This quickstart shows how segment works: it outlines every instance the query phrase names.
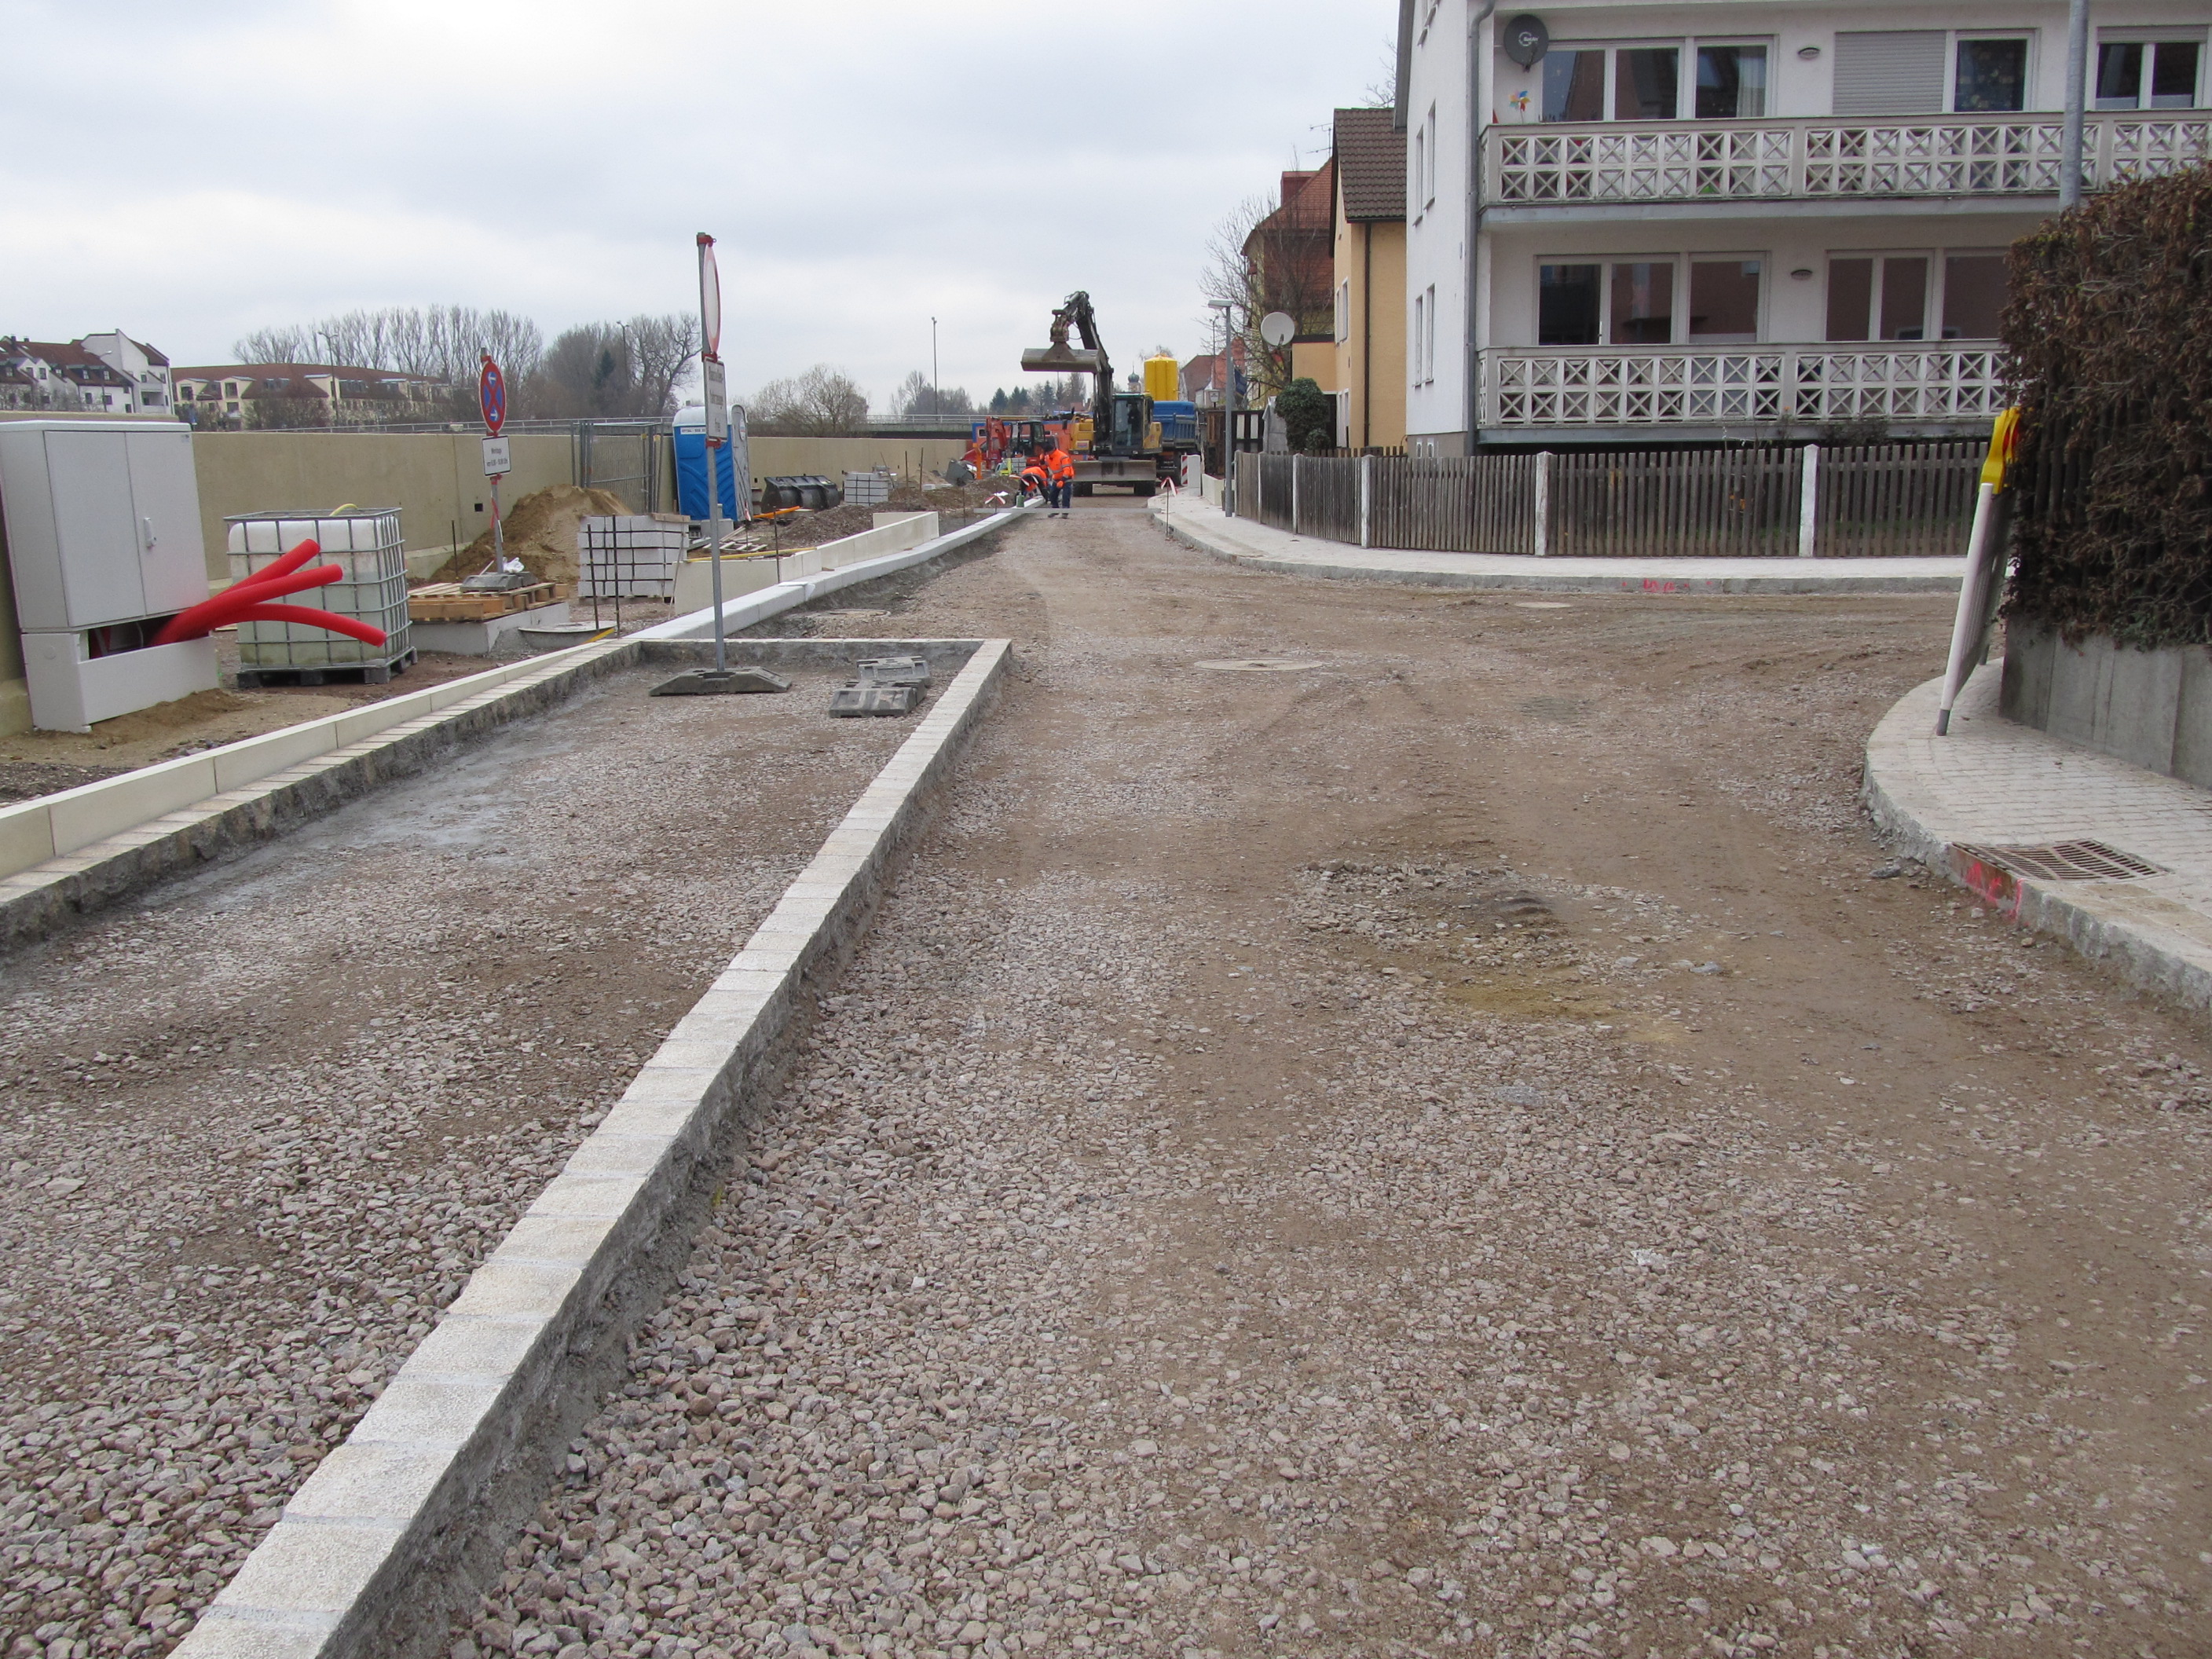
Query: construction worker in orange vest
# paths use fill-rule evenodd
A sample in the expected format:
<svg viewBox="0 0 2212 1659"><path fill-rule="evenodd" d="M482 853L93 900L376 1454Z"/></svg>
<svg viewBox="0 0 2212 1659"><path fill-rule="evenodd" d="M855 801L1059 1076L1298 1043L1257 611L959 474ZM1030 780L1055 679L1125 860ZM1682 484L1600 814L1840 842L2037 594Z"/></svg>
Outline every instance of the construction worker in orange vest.
<svg viewBox="0 0 2212 1659"><path fill-rule="evenodd" d="M1073 458L1061 446L1063 440L1055 435L1054 446L1042 459L1050 483L1050 493L1048 504L1059 516L1067 517L1072 508L1072 494L1076 469Z"/></svg>

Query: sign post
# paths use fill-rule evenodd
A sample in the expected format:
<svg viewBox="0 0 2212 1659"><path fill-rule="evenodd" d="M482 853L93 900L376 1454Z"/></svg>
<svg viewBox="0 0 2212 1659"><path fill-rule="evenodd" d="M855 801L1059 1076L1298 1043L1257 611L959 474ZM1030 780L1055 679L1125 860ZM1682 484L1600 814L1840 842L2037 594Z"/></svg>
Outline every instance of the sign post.
<svg viewBox="0 0 2212 1659"><path fill-rule="evenodd" d="M719 461L728 434L724 366L719 356L720 300L714 238L702 231L696 235L702 331L702 374L708 514L708 550L714 645L714 673L719 678L727 674L722 565L722 545Z"/></svg>
<svg viewBox="0 0 2212 1659"><path fill-rule="evenodd" d="M479 404L487 434L483 441L483 469L489 488L495 556L492 570L468 579L465 586L495 591L511 586L506 568L499 489L500 481L511 468L511 441L501 434L507 412L507 393L501 372L489 353L483 353L479 376Z"/></svg>

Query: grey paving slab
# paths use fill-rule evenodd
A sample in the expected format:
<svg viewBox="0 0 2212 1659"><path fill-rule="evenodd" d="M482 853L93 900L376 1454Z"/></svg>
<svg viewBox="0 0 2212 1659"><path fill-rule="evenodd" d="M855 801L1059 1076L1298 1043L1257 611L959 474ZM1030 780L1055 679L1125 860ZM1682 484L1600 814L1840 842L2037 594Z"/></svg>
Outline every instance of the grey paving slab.
<svg viewBox="0 0 2212 1659"><path fill-rule="evenodd" d="M1868 740L1863 789L1869 811L1901 848L1951 877L2008 919L2067 939L2087 955L2108 960L2133 980L2200 1008L2212 1006L2212 793L2003 719L1997 708L2002 663L1978 669L1956 702L1948 737L1933 735L1940 681L1930 681L1899 701ZM2159 874L2133 879L2054 880L2023 876L1964 849L2039 847L2075 839L2096 841L2159 866Z"/></svg>

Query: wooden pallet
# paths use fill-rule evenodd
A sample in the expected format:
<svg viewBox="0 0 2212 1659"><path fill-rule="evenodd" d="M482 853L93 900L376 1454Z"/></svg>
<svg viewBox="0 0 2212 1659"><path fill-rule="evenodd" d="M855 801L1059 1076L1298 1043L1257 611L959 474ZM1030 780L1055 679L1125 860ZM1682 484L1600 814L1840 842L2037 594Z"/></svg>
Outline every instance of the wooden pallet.
<svg viewBox="0 0 2212 1659"><path fill-rule="evenodd" d="M432 583L411 591L408 598L410 620L425 623L487 621L501 616L552 605L566 597L564 585L544 581L528 586L493 592L468 592L459 582Z"/></svg>
<svg viewBox="0 0 2212 1659"><path fill-rule="evenodd" d="M417 660L417 653L411 649L386 663L361 664L337 664L302 667L242 666L237 674L237 687L241 690L280 686L319 686L327 684L382 684Z"/></svg>

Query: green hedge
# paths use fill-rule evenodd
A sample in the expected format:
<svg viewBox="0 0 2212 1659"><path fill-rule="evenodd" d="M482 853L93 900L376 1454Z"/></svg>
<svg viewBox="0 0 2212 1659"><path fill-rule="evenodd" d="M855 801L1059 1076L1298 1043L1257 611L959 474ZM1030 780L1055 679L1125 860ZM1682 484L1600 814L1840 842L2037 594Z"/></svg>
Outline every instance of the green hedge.
<svg viewBox="0 0 2212 1659"><path fill-rule="evenodd" d="M2212 169L2200 167L2173 177L2124 186L2083 203L2012 247L2010 300L2002 325L2023 427L2014 472L2015 571L2005 614L2051 625L2071 641L2098 633L2142 647L2212 643Z"/></svg>

